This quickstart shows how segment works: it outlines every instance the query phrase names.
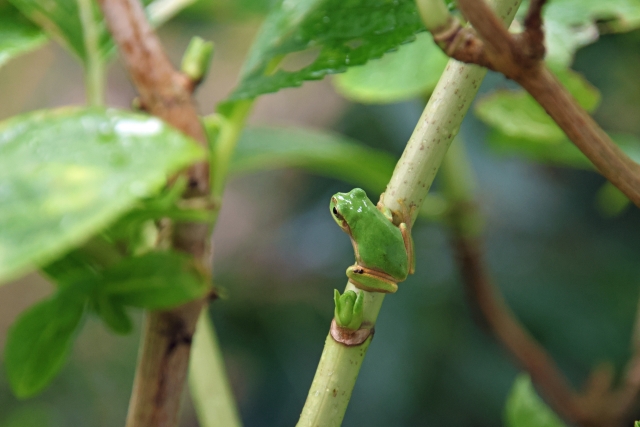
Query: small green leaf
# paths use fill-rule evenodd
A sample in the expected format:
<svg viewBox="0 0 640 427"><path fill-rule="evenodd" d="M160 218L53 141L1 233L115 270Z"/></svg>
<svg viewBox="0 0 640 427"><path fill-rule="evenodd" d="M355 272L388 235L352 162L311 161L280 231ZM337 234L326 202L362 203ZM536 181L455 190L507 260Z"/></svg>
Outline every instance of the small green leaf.
<svg viewBox="0 0 640 427"><path fill-rule="evenodd" d="M576 50L597 40L600 33L619 32L625 32L640 28L640 0L555 0L550 2L543 14L545 30L545 44L547 48L546 60L554 67L566 67L570 65Z"/></svg>
<svg viewBox="0 0 640 427"><path fill-rule="evenodd" d="M384 152L371 148L342 136L323 132L296 128L254 127L247 127L241 136L231 161L230 172L236 174L283 168L300 168L308 171L344 181L377 192L383 191L395 167L395 161L392 156Z"/></svg>
<svg viewBox="0 0 640 427"><path fill-rule="evenodd" d="M300 86L305 80L318 80L329 74L344 72L349 67L363 64L414 39L416 33L425 30L413 0L304 0L294 1L282 0L268 16L260 31L244 65L239 86L231 96L230 100L249 99L265 93L275 92L283 88ZM310 64L296 64L294 53L301 53ZM287 71L286 64L290 58L294 62ZM274 71L275 65L282 62L283 68Z"/></svg>
<svg viewBox="0 0 640 427"><path fill-rule="evenodd" d="M346 291L341 296L338 290L334 290L334 305L335 303L334 316L337 324L341 327L352 330L356 330L360 328L363 320L363 308L364 292L359 292L357 293L351 290Z"/></svg>
<svg viewBox="0 0 640 427"><path fill-rule="evenodd" d="M73 340L84 310L85 300L80 296L70 292L59 292L50 299L40 302L20 315L17 320L8 331L5 353L5 364L10 385L15 395L20 398L30 397L41 391L49 383L62 367L70 350Z"/></svg>
<svg viewBox="0 0 640 427"><path fill-rule="evenodd" d="M484 98L476 104L475 111L479 118L505 135L510 137L546 141L550 143L566 140L564 133L537 102L527 92L520 91L498 91ZM599 92L578 74L570 70L557 71L558 78L572 94L583 108L592 111L597 105L600 99Z"/></svg>
<svg viewBox="0 0 640 427"><path fill-rule="evenodd" d="M28 21L13 7L9 5L0 4L0 68L12 58L22 54L27 53L44 45L48 40L45 34L39 28Z"/></svg>
<svg viewBox="0 0 640 427"><path fill-rule="evenodd" d="M114 110L64 108L25 114L0 123L0 246L0 282L17 276L30 268L48 263L63 253L85 241L131 208L138 199L155 194L165 183L168 175L204 157L204 151L184 135L156 118Z"/></svg>
<svg viewBox="0 0 640 427"><path fill-rule="evenodd" d="M181 66L181 70L192 82L200 82L207 74L214 50L214 46L213 42L208 42L199 37L193 37L183 56Z"/></svg>
<svg viewBox="0 0 640 427"><path fill-rule="evenodd" d="M191 259L183 254L171 252L153 252L141 256L127 259L103 272L97 286L100 292L108 296L120 304L155 310L171 308L187 302L204 296L210 288L204 276L195 268Z"/></svg>
<svg viewBox="0 0 640 427"><path fill-rule="evenodd" d="M528 375L524 374L520 374L516 379L510 393L506 403L505 414L505 423L506 427L567 427L558 416L548 408L544 402L539 398L534 389Z"/></svg>
<svg viewBox="0 0 640 427"><path fill-rule="evenodd" d="M92 299L93 307L96 313L105 323L110 329L116 333L124 335L130 333L132 329L132 322L124 307L117 299L105 294L100 293Z"/></svg>
<svg viewBox="0 0 640 427"><path fill-rule="evenodd" d="M449 59L434 42L430 33L420 33L414 42L399 47L398 51L386 54L382 58L370 61L362 66L349 68L345 73L337 75L333 80L338 92L350 100L363 103L389 103L398 102L426 95L434 89Z"/></svg>

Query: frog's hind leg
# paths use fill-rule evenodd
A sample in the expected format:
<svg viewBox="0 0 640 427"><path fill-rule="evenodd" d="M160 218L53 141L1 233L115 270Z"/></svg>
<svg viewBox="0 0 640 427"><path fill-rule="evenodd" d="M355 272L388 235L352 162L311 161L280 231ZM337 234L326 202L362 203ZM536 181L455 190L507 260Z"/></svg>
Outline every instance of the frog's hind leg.
<svg viewBox="0 0 640 427"><path fill-rule="evenodd" d="M414 246L410 228L408 227L406 223L401 223L399 227L400 231L401 231L406 251L408 259L408 274L414 274L415 270L415 257Z"/></svg>
<svg viewBox="0 0 640 427"><path fill-rule="evenodd" d="M358 288L370 292L391 293L395 293L398 288L397 283L389 275L354 264L348 268L346 273L351 283Z"/></svg>

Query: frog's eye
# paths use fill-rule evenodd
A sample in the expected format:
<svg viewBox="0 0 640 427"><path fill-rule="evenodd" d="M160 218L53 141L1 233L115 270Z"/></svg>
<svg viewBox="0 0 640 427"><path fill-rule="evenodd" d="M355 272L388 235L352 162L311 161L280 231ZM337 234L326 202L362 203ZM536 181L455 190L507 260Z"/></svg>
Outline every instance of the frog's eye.
<svg viewBox="0 0 640 427"><path fill-rule="evenodd" d="M338 212L336 207L335 206L332 208L332 212L335 217L342 222L344 222L344 217Z"/></svg>

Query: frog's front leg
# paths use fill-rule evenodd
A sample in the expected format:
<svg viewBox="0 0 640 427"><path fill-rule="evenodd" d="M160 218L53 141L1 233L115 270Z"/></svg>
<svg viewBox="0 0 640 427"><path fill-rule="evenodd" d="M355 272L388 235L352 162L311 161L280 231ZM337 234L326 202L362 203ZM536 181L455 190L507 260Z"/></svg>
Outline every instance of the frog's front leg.
<svg viewBox="0 0 640 427"><path fill-rule="evenodd" d="M356 263L348 268L346 273L351 283L358 288L370 292L391 293L395 293L398 288L397 284L392 277L384 273L366 268L361 266Z"/></svg>
<svg viewBox="0 0 640 427"><path fill-rule="evenodd" d="M410 229L405 222L399 225L400 232L401 231L408 260L408 274L414 274L415 270L415 258L414 245Z"/></svg>

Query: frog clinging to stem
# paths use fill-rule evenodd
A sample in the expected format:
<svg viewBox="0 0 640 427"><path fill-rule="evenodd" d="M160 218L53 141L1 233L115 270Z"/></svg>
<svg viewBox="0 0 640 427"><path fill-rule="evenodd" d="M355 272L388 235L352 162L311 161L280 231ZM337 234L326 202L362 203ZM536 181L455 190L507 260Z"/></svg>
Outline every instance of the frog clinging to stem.
<svg viewBox="0 0 640 427"><path fill-rule="evenodd" d="M331 198L330 209L333 217L343 231L350 236L354 248L356 263L347 269L347 275L351 283L358 288L371 292L394 293L398 288L397 283L405 280L409 274L414 274L414 258L413 243L408 225L404 221L397 227L392 221L392 212L386 208L380 209L373 204L362 189L357 188L347 193L337 193Z"/></svg>

